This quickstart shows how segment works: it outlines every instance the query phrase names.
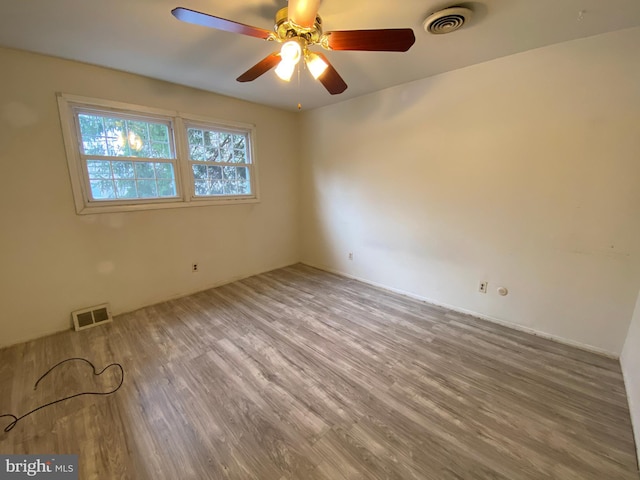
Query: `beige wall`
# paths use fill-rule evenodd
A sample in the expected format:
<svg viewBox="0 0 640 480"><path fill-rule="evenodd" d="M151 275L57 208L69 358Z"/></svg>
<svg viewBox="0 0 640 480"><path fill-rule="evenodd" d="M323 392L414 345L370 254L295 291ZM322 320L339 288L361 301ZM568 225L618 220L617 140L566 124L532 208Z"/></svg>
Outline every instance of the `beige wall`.
<svg viewBox="0 0 640 480"><path fill-rule="evenodd" d="M214 285L299 261L297 229L298 181L296 119L294 114L138 76L73 62L0 48L0 183L0 347L70 327L71 310L110 301L116 314L169 298L201 290ZM257 128L257 155L262 203L249 205L198 207L128 213L79 216L75 214L56 100L56 91L174 110L216 118L255 124ZM199 262L200 272L194 275L190 270L193 261Z"/></svg>
<svg viewBox="0 0 640 480"><path fill-rule="evenodd" d="M306 113L303 118L302 213L303 262L341 272L435 302L615 355L621 351L640 284L636 260L640 254L640 67L637 54L640 27L535 50L400 86ZM477 292L479 280L489 281L489 294ZM510 294L503 298L496 293L497 286L507 286Z"/></svg>
<svg viewBox="0 0 640 480"><path fill-rule="evenodd" d="M632 421L634 427L638 456L640 459L640 293L639 293L636 304L634 313L621 357L621 364L624 375Z"/></svg>

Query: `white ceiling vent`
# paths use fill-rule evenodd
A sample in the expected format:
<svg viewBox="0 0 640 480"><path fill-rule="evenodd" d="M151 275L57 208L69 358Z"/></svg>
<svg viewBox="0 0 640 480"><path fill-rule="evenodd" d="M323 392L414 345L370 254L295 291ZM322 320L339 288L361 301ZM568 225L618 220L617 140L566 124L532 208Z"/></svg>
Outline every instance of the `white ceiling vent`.
<svg viewBox="0 0 640 480"><path fill-rule="evenodd" d="M423 24L423 26L426 32L434 34L443 34L450 33L462 27L470 19L472 12L470 9L461 7L451 7L434 13L427 17Z"/></svg>
<svg viewBox="0 0 640 480"><path fill-rule="evenodd" d="M112 317L109 305L108 303L101 305L90 307L72 312L71 314L73 319L75 330L77 331L92 327L100 324L112 322Z"/></svg>

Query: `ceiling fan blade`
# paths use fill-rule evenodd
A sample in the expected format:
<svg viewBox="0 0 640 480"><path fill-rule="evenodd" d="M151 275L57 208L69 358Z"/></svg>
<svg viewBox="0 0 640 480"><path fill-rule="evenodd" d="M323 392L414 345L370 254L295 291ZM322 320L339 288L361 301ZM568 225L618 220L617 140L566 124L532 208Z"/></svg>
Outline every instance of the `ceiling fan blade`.
<svg viewBox="0 0 640 480"><path fill-rule="evenodd" d="M321 1L322 0L288 0L288 19L297 25L306 28L310 28L314 26L316 17Z"/></svg>
<svg viewBox="0 0 640 480"><path fill-rule="evenodd" d="M317 78L332 96L343 92L347 89L347 85L345 82L328 60L322 53L318 52L317 53L327 65L326 70Z"/></svg>
<svg viewBox="0 0 640 480"><path fill-rule="evenodd" d="M226 19L210 15L181 7L176 7L171 12L177 19L185 22L216 29L233 33L237 33L264 39L268 38L273 34L270 31L236 22Z"/></svg>
<svg viewBox="0 0 640 480"><path fill-rule="evenodd" d="M326 33L327 41L327 46L332 50L382 51L405 52L415 43L415 36L413 30L409 28L403 29L354 30L346 31L334 31Z"/></svg>
<svg viewBox="0 0 640 480"><path fill-rule="evenodd" d="M280 61L280 54L276 52L269 55L238 77L237 80L239 82L249 82L254 80L268 71L277 65Z"/></svg>

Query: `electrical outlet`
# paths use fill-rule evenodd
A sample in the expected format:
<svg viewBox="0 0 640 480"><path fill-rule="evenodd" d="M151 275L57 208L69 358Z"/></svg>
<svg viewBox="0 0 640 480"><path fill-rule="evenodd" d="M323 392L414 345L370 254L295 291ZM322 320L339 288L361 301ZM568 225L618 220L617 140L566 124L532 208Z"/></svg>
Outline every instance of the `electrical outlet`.
<svg viewBox="0 0 640 480"><path fill-rule="evenodd" d="M353 259L353 254L354 253L350 252L348 254L348 259L352 261Z"/></svg>
<svg viewBox="0 0 640 480"><path fill-rule="evenodd" d="M486 294L487 292L488 286L488 282L486 281L481 281L479 285L479 292L482 293Z"/></svg>
<svg viewBox="0 0 640 480"><path fill-rule="evenodd" d="M195 273L199 271L199 265L197 263L193 263L192 266L192 272Z"/></svg>

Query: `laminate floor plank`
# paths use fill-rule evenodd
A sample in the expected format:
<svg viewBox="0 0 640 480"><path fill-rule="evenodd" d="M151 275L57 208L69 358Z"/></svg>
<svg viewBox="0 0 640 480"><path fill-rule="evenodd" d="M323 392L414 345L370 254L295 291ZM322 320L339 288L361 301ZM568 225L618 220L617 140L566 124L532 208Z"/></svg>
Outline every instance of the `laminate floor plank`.
<svg viewBox="0 0 640 480"><path fill-rule="evenodd" d="M123 389L107 397L81 396L25 417L10 433L0 433L0 453L75 453L80 455L80 478L148 480L540 480L639 480L628 406L618 361L488 322L303 265L294 265L118 316L113 323L80 332L65 332L0 350L0 411L19 415L46 402L85 390L107 391L120 381L115 368L96 378L87 365L69 361L54 371L33 391L34 381L55 363L70 357L88 357L98 368L119 361L126 371Z"/></svg>

